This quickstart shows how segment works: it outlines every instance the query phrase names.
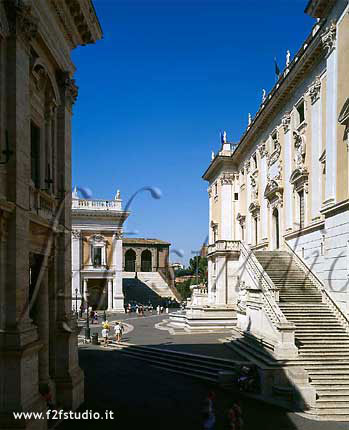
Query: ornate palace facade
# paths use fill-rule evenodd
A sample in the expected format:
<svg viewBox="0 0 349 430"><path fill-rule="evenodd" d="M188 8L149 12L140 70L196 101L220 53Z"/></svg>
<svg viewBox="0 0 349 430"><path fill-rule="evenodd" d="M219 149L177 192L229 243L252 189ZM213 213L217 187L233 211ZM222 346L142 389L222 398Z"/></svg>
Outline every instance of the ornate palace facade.
<svg viewBox="0 0 349 430"><path fill-rule="evenodd" d="M249 118L249 124L238 144L229 144L223 135L221 150L214 156L203 178L209 182L209 281L208 285L209 304L226 304L237 300L236 292L230 290L236 279L228 263L220 270L232 240L242 240L254 250L278 250L290 246L319 277L335 301L345 312L349 313L349 146L348 134L349 114L349 84L348 75L349 53L349 19L347 1L310 1L306 12L318 19L309 36L291 61L288 56L285 68L270 93L264 95L259 109L254 118Z"/></svg>
<svg viewBox="0 0 349 430"><path fill-rule="evenodd" d="M0 213L0 423L1 429L26 428L36 429L47 428L46 420L14 419L13 412L34 412L45 411L46 405L40 386L51 391L53 402L67 409L75 409L82 403L84 396L84 376L78 364L76 322L71 312L71 238L71 122L73 105L77 97L77 86L72 78L75 68L70 55L75 47L95 42L103 36L91 0L5 0L0 2Z"/></svg>
<svg viewBox="0 0 349 430"><path fill-rule="evenodd" d="M79 199L74 190L72 202L72 287L73 308L80 309L82 299L95 309L106 308L110 311L124 312L124 297L122 287L122 240L123 224L130 213L122 210L122 202L118 191L114 200L93 200Z"/></svg>

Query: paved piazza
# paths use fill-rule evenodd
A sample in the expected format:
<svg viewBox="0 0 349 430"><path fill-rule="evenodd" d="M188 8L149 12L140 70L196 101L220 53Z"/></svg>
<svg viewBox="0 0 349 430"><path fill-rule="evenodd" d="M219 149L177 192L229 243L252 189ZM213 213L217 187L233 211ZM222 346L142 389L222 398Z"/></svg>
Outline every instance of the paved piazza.
<svg viewBox="0 0 349 430"><path fill-rule="evenodd" d="M80 344L79 353L80 364L85 373L85 402L78 411L90 410L104 415L106 410L115 412L115 420L110 420L84 422L89 426L93 425L103 429L128 429L148 427L154 429L201 429L200 422L201 402L211 387L205 382L156 368L147 363L125 356L118 349ZM172 335L167 331L156 329L156 325L167 319L168 315L158 315L139 317L134 312L130 315L119 315L116 320L121 320L131 329L124 337L124 342L141 345L148 345L215 356L235 358L232 352L218 341L225 335L219 334L185 335ZM347 430L347 423L311 421L293 413L289 413L280 408L249 399L243 399L242 402L245 425L244 430L253 430L259 428L262 422L265 430L284 430L288 429L311 430ZM215 407L217 422L216 430L226 430L224 418L232 395L222 390L216 390L217 396ZM61 430L74 428L76 421L68 420L62 422L57 428ZM101 325L91 326L91 333L101 330ZM115 318L108 318L112 322Z"/></svg>

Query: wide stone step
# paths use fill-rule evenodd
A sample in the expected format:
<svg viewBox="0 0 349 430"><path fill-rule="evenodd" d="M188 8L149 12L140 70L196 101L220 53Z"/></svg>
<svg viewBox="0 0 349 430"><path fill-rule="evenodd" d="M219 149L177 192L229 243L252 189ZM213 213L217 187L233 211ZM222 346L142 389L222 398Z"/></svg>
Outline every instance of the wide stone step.
<svg viewBox="0 0 349 430"><path fill-rule="evenodd" d="M303 328L313 327L318 328L324 328L328 327L330 331L334 328L342 328L342 326L336 321L331 322L325 321L322 322L318 321L306 321L302 320L304 321L293 321L298 329Z"/></svg>
<svg viewBox="0 0 349 430"><path fill-rule="evenodd" d="M302 348L305 348L314 346L314 347L318 346L323 348L328 346L328 347L332 348L333 347L337 347L342 348L343 346L348 347L349 347L349 336L348 339L338 340L318 340L306 339L302 340Z"/></svg>
<svg viewBox="0 0 349 430"><path fill-rule="evenodd" d="M349 386L336 386L334 385L330 388L332 389L324 388L319 388L317 391L317 393L320 397L325 396L334 396L338 395L343 396L349 396Z"/></svg>
<svg viewBox="0 0 349 430"><path fill-rule="evenodd" d="M313 349L309 350L305 350L301 349L299 353L299 357L302 358L307 357L312 357L327 358L329 357L341 359L344 357L349 357L349 351L345 351L341 352L339 351L325 350L315 350Z"/></svg>
<svg viewBox="0 0 349 430"><path fill-rule="evenodd" d="M316 388L323 389L328 386L336 388L343 387L347 389L346 387L348 387L349 389L349 381L348 379L344 380L337 378L329 379L327 376L327 379L321 379L323 380L311 378L311 381L312 385L316 387Z"/></svg>
<svg viewBox="0 0 349 430"><path fill-rule="evenodd" d="M315 345L317 344L302 345L300 348L301 351L308 352L314 351L315 352L321 351L340 352L349 352L349 344L343 345L342 345L338 342L336 346L331 344L321 344Z"/></svg>

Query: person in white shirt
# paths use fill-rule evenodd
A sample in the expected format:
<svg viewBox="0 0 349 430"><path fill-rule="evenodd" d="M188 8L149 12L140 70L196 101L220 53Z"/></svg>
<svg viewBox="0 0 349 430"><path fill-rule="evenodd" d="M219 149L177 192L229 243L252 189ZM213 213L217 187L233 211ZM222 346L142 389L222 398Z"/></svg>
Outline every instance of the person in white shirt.
<svg viewBox="0 0 349 430"><path fill-rule="evenodd" d="M102 331L102 336L104 340L104 346L108 346L109 340L109 330L107 328L103 328Z"/></svg>
<svg viewBox="0 0 349 430"><path fill-rule="evenodd" d="M115 330L116 342L119 343L121 339L121 326L119 322L118 321L115 325L114 330Z"/></svg>

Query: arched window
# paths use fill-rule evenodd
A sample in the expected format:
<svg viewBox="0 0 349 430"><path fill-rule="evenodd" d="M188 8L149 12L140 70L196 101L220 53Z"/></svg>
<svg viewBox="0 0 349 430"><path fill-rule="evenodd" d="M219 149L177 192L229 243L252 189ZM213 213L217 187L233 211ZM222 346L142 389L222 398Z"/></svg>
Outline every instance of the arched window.
<svg viewBox="0 0 349 430"><path fill-rule="evenodd" d="M135 272L136 253L133 249L130 249L126 251L125 256L125 271L128 272Z"/></svg>
<svg viewBox="0 0 349 430"><path fill-rule="evenodd" d="M141 271L144 272L148 272L152 271L152 256L151 251L147 250L144 250L141 255Z"/></svg>

